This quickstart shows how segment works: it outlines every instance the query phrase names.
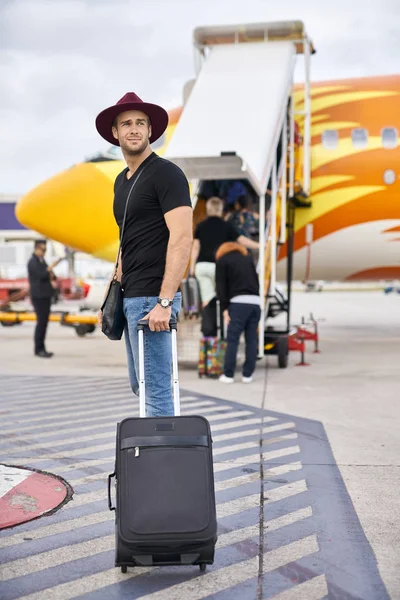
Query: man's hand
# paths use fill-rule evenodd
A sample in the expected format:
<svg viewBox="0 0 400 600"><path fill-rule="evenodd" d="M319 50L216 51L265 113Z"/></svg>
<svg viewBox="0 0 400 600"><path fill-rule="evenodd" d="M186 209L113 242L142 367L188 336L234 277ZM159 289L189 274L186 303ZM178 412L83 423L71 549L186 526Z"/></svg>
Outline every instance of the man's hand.
<svg viewBox="0 0 400 600"><path fill-rule="evenodd" d="M171 307L166 308L160 307L162 306L158 304L142 319L149 320L149 326L150 330L158 332L163 331L170 331L169 323L171 318Z"/></svg>
<svg viewBox="0 0 400 600"><path fill-rule="evenodd" d="M59 258L55 261L49 266L48 266L47 270L50 272L51 272L53 268L54 268L61 262L67 258L66 256Z"/></svg>
<svg viewBox="0 0 400 600"><path fill-rule="evenodd" d="M230 320L231 320L227 309L223 311L223 315L224 321L226 326L229 326Z"/></svg>
<svg viewBox="0 0 400 600"><path fill-rule="evenodd" d="M97 314L98 323L100 328L102 327L103 314L101 309L100 308Z"/></svg>

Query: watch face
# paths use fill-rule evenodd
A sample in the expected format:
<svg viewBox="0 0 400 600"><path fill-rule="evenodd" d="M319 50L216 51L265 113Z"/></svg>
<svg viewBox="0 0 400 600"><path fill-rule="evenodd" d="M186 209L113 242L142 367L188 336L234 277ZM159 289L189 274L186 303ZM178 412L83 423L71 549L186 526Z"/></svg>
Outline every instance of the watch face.
<svg viewBox="0 0 400 600"><path fill-rule="evenodd" d="M162 307L167 308L169 305L169 300L167 299L162 299L161 302Z"/></svg>

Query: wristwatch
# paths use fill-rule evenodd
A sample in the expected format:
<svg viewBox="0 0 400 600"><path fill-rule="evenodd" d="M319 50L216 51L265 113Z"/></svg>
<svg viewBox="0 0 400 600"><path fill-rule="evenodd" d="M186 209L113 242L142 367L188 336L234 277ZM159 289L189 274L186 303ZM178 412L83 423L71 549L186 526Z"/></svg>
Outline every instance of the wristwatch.
<svg viewBox="0 0 400 600"><path fill-rule="evenodd" d="M167 308L173 305L173 301L167 298L158 298L157 302L164 308Z"/></svg>

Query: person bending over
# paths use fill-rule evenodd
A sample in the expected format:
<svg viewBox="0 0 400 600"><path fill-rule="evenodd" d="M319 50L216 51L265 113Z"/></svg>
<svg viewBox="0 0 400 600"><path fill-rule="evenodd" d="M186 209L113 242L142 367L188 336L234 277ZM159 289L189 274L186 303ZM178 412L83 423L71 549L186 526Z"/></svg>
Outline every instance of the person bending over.
<svg viewBox="0 0 400 600"><path fill-rule="evenodd" d="M255 267L252 258L241 244L229 242L221 245L216 254L216 278L217 296L220 301L224 319L228 326L227 335L227 345L224 363L224 371L219 380L224 383L233 383L236 365L238 347L241 334L245 333L245 360L242 371L242 382L251 383L258 352L258 342L257 329L260 318L260 306L259 283Z"/></svg>

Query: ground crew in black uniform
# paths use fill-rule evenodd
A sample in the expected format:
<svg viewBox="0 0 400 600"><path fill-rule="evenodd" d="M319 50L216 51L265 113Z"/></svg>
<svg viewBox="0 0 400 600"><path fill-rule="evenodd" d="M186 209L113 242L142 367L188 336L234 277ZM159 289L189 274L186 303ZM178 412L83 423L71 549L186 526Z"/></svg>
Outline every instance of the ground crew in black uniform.
<svg viewBox="0 0 400 600"><path fill-rule="evenodd" d="M35 355L43 358L50 358L54 354L46 351L45 344L45 338L50 312L51 304L51 300L54 290L52 282L56 279L52 269L64 259L60 258L48 266L44 258L46 251L46 241L42 240L36 240L34 247L34 252L27 265L30 288L30 296L36 315L37 323L34 336L34 351Z"/></svg>

